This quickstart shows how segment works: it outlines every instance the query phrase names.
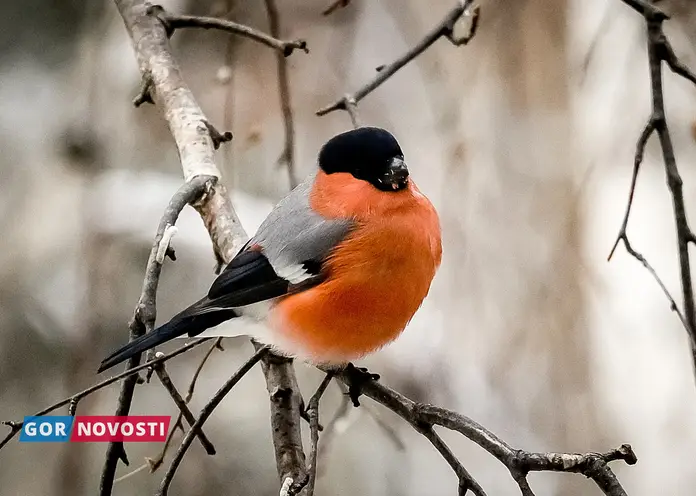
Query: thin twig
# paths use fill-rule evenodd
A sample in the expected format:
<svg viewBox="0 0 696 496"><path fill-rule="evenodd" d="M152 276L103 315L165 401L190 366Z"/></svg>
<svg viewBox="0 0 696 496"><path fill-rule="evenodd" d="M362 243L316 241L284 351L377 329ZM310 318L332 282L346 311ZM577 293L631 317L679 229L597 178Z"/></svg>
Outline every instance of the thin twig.
<svg viewBox="0 0 696 496"><path fill-rule="evenodd" d="M184 400L188 405L193 395L198 378L204 366L214 351L217 349L222 351L223 349L221 344L223 337L218 337L208 350L199 364L196 370L193 375L191 380Z"/></svg>
<svg viewBox="0 0 696 496"><path fill-rule="evenodd" d="M651 274L669 301L671 310L675 312L683 326L688 330L689 326L683 314L679 308L675 300L659 276L656 271L643 255L635 250L633 248L629 241L628 237L623 237L622 239L627 252L642 264Z"/></svg>
<svg viewBox="0 0 696 496"><path fill-rule="evenodd" d="M129 326L129 336L131 341L153 330L156 317L156 296L162 265L157 256L166 231L175 224L180 213L186 205L194 202L203 195L215 178L206 176L198 176L181 186L170 201L160 221L147 264L141 294L132 319ZM100 495L106 496L111 495L118 459L128 465L127 457L122 442L115 441L108 445L100 482ZM115 413L116 416L125 416L129 414L137 380L137 376L130 376L123 381ZM142 355L136 354L128 360L126 368L131 369L139 365Z"/></svg>
<svg viewBox="0 0 696 496"><path fill-rule="evenodd" d="M307 409L307 413L309 417L310 425L310 432L311 444L310 448L308 469L309 477L304 496L313 496L317 477L317 464L319 433L319 405L321 398L326 390L333 377L333 372L328 372L315 393L310 399Z"/></svg>
<svg viewBox="0 0 696 496"><path fill-rule="evenodd" d="M377 381L365 381L360 384L362 394L374 400L398 415L422 434L426 428L438 425L458 432L477 444L504 464L522 489L525 496L533 495L526 480L527 474L532 471L548 471L581 473L595 482L607 496L628 496L607 464L612 461L623 460L630 465L637 463L637 459L630 446L626 444L605 454L595 453L578 454L564 453L535 453L513 448L484 427L469 418L455 412L431 405L417 403ZM345 370L336 373L336 378L349 386L354 376ZM445 459L452 465L449 455Z"/></svg>
<svg viewBox="0 0 696 496"><path fill-rule="evenodd" d="M295 133L287 61L283 53L276 51L276 59L279 93L282 114L283 116L285 137L283 150L277 162L286 165L291 189L298 185L298 181L296 176L295 161ZM265 0L265 4L266 8L271 36L278 38L281 34L280 17L278 9L275 0Z"/></svg>
<svg viewBox="0 0 696 496"><path fill-rule="evenodd" d="M156 364L153 368L159 379L174 401L183 417L191 427L195 424L196 420L193 414L173 383L163 364ZM213 445L202 430L196 433L196 434L205 450L208 455L215 455L216 451Z"/></svg>
<svg viewBox="0 0 696 496"><path fill-rule="evenodd" d="M643 130L637 142L634 160L634 165L629 192L629 196L626 209L618 235L614 244L606 260L610 261L616 249L621 241L627 238L627 228L634 197L637 180L639 172L644 156L645 148L650 137L655 130L655 123L654 118L652 115Z"/></svg>
<svg viewBox="0 0 696 496"><path fill-rule="evenodd" d="M465 496L469 489L476 496L486 496L485 492L475 479L470 474L454 454L449 447L435 431L431 425L424 425L419 432L428 439L451 467L459 479L458 492L459 496Z"/></svg>
<svg viewBox="0 0 696 496"><path fill-rule="evenodd" d="M322 442L319 448L318 458L325 459L325 453L328 453L330 447L335 437L343 433L346 420L352 409L351 401L342 382L333 381L342 392L340 405L322 432ZM325 462L322 466L326 465Z"/></svg>
<svg viewBox="0 0 696 496"><path fill-rule="evenodd" d="M448 12L441 22L436 25L421 41L392 63L380 67L375 77L354 93L345 96L339 100L317 111L317 116L322 116L339 109L348 110L351 104L357 105L361 100L377 88L399 70L420 55L436 41L441 38L445 38L457 46L466 44L475 36L479 21L480 10L478 6L474 7L471 14L471 22L469 32L463 37L454 37L454 26L461 17L468 14L473 0L458 1L456 6Z"/></svg>
<svg viewBox="0 0 696 496"><path fill-rule="evenodd" d="M127 473L119 477L114 479L114 484L116 484L128 479L147 469L148 469L148 464L144 464L130 472Z"/></svg>
<svg viewBox="0 0 696 496"><path fill-rule="evenodd" d="M350 117L352 125L356 129L362 126L361 121L357 108L357 103L354 97L350 95L346 95L344 98L345 102L345 109L348 113Z"/></svg>
<svg viewBox="0 0 696 496"><path fill-rule="evenodd" d="M267 46L279 52L285 57L291 55L296 48L308 53L307 44L305 40L300 39L288 41L281 40L245 25L239 24L229 20L211 17L184 15L180 15L169 13L160 6L151 6L148 10L148 14L155 16L161 20L168 29L174 30L184 28L197 28L222 30L251 39Z"/></svg>
<svg viewBox="0 0 696 496"><path fill-rule="evenodd" d="M161 483L157 494L160 496L166 496L172 480L186 452L192 443L198 431L225 397L242 378L269 352L269 346L263 346L258 349L224 384L204 407L201 411L196 421L189 431L185 435L180 447L177 451Z"/></svg>
<svg viewBox="0 0 696 496"><path fill-rule="evenodd" d="M387 439L392 443L397 451L406 451L406 445L397 432L392 426L383 419L382 419L378 413L372 409L371 405L363 405L362 412L366 413L376 424L384 434Z"/></svg>
<svg viewBox="0 0 696 496"><path fill-rule="evenodd" d="M108 386L120 380L137 374L142 370L153 366L158 363L163 363L193 348L198 345L211 339L212 338L201 338L188 343L172 352L132 368L94 385L69 397L63 399L51 405L31 416L43 416L62 407L87 396ZM1 424L9 426L11 431L0 443L0 450L22 429L23 421L6 421Z"/></svg>
<svg viewBox="0 0 696 496"><path fill-rule="evenodd" d="M669 299L672 309L676 311L690 338L693 371L696 376L696 307L693 288L688 245L696 239L688 223L683 193L683 182L677 166L673 145L666 119L662 78L662 62L665 62L674 73L696 84L696 75L684 64L677 57L663 30L663 22L670 18L656 6L643 0L621 0L642 15L646 24L648 60L650 74L652 103L652 111L650 119L638 140L632 183L628 206L616 244L622 239L630 254L640 261L649 270ZM676 229L683 302L683 315L679 310L677 304L653 269L641 255L631 248L625 231L628 219L640 161L647 140L653 132L657 133L660 142L668 186L672 200Z"/></svg>
<svg viewBox="0 0 696 496"><path fill-rule="evenodd" d="M183 411L181 408L173 426L168 435L162 448L156 457L152 458L146 458L146 463L140 467L134 470L130 473L116 479L115 483L143 470L143 468L149 468L150 473L154 473L163 463L174 436L178 430L184 432L182 421L183 419ZM183 400L187 406L193 396L197 380L204 366L215 349L223 350L221 344L223 337L218 337L205 354L197 367L188 387L186 396Z"/></svg>
<svg viewBox="0 0 696 496"><path fill-rule="evenodd" d="M179 411L176 421L167 438L159 454L154 458L146 458L147 465L149 466L150 473L154 473L163 463L167 453L172 444L173 437L177 431L184 432L183 423L183 414Z"/></svg>

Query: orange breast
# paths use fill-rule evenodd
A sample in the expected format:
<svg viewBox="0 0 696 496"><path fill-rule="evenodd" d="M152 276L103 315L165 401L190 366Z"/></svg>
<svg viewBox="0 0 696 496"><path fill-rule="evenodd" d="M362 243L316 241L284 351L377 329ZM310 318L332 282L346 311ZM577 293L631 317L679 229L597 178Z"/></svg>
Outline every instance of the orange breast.
<svg viewBox="0 0 696 496"><path fill-rule="evenodd" d="M313 208L327 217L354 217L358 225L351 235L336 248L326 263L327 280L315 287L285 298L276 305L271 315L270 323L288 350L319 362L344 362L358 358L381 347L396 338L414 315L427 294L441 258L440 228L436 212L431 204L412 183L401 192L383 192L347 174L319 174L311 199Z"/></svg>

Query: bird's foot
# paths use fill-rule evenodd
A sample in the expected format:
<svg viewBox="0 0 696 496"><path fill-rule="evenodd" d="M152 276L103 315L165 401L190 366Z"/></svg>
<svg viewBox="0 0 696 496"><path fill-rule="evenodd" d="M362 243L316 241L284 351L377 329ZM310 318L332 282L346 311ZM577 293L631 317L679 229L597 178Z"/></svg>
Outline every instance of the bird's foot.
<svg viewBox="0 0 696 496"><path fill-rule="evenodd" d="M380 375L371 373L364 367L355 367L352 363L348 363L344 370L348 377L350 382L348 392L348 394L355 408L360 406L359 398L362 394L362 389L365 384L372 381L376 381L380 379Z"/></svg>

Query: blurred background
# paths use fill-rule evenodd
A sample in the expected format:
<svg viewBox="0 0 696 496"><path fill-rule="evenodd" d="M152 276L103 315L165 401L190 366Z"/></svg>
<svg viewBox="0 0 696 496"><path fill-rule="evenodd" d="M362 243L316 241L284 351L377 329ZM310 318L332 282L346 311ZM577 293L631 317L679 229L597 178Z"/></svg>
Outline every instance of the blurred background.
<svg viewBox="0 0 696 496"><path fill-rule="evenodd" d="M636 140L651 110L643 20L618 0L485 0L478 34L469 46L457 48L442 39L359 104L363 123L390 128L400 141L415 179L440 211L445 241L444 261L429 298L401 339L363 363L381 374L384 382L415 399L455 409L483 424L514 446L535 451L604 451L629 441L640 459L636 466L612 465L630 495L692 495L696 486L696 394L686 333L648 272L620 247L611 263L606 261L624 213ZM120 16L111 2L91 0L0 1L0 315L0 420L17 420L99 380L94 372L102 356L127 339L127 324L139 296L145 263L161 212L182 181L176 150L164 121L152 105L135 110L131 104L139 83L136 61ZM376 67L394 59L415 43L453 7L453 0L354 0L329 16L321 15L331 0L291 0L279 3L283 38L306 38L312 52L288 57L296 137L297 174L301 177L313 170L320 144L351 125L344 111L317 118L313 112L372 78ZM172 43L185 77L211 122L236 136L216 154L246 230L253 231L290 185L285 165L279 161L284 142L275 55L270 49L220 32L177 31ZM457 478L429 443L389 412L364 399L365 408L347 410L322 449L317 495L452 495ZM171 494L277 495L277 481L263 377L257 368L236 387L205 426L219 453L211 458L195 442L173 482ZM19 444L15 440L0 453L1 495L94 495L106 446ZM649 143L628 231L634 246L649 259L674 295L681 301L672 211L657 140ZM179 260L165 265L158 300L159 322L197 298L214 279L211 243L195 211L185 210L173 243ZM665 70L667 112L692 221L696 222L696 88ZM503 466L467 440L444 431L443 436L490 495L515 495L519 491ZM229 339L209 358L191 403L195 413L253 349L245 339ZM222 16L269 31L264 2L248 0L200 1L165 1L172 12ZM696 68L696 8L687 0L659 2L674 17L665 27L679 57ZM542 495L595 495L601 492L582 476L543 473L530 476L533 487ZM132 413L177 414L177 409L157 380L138 387ZM151 476L146 469L115 483L114 495L152 494L163 476L162 468ZM116 385L80 402L80 414L112 414L118 392ZM169 364L174 382L184 391L206 345ZM157 455L162 445L127 445L131 467L118 466L120 478ZM332 384L321 406L323 424L346 406L340 390ZM300 386L307 399L322 377L312 367L297 364Z"/></svg>

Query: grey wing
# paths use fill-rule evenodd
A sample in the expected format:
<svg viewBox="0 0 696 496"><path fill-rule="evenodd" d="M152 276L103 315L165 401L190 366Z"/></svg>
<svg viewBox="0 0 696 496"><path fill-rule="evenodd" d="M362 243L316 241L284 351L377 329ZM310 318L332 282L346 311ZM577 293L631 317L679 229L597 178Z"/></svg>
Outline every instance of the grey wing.
<svg viewBox="0 0 696 496"><path fill-rule="evenodd" d="M350 219L327 219L314 211L310 206L309 199L315 175L311 175L279 203L262 224L250 242L250 246L258 244L278 275L294 285L311 283L321 275L321 265L331 250L343 240L355 223Z"/></svg>

